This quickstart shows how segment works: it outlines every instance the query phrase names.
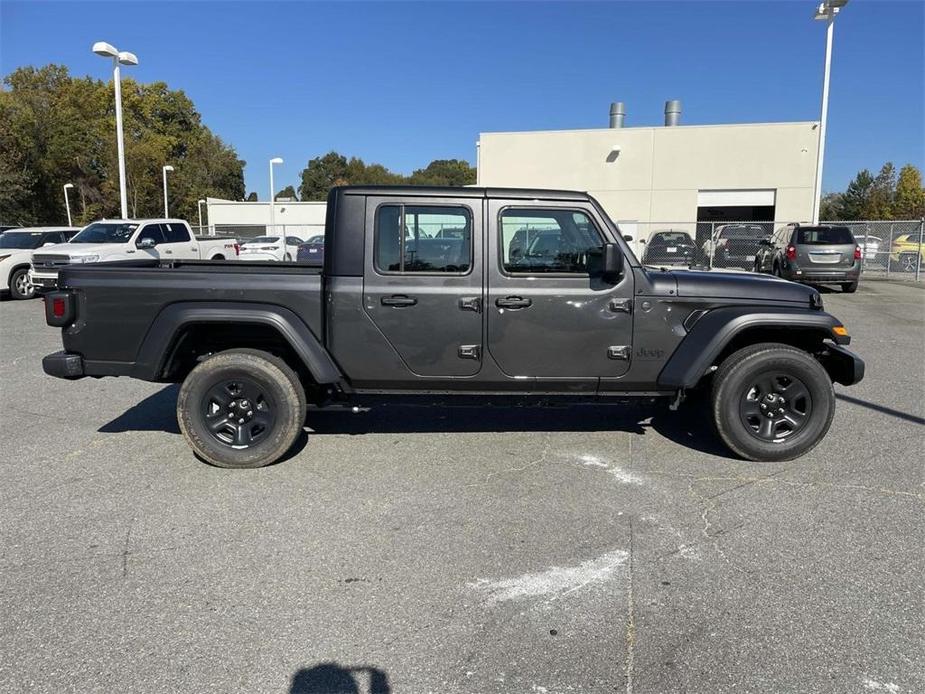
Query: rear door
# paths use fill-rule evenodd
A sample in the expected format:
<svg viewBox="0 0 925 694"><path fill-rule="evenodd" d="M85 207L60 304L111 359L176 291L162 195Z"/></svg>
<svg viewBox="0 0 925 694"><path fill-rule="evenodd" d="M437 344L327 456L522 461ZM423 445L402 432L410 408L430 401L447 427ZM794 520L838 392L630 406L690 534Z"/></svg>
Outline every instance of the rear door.
<svg viewBox="0 0 925 694"><path fill-rule="evenodd" d="M794 244L797 251L797 262L800 267L824 270L833 270L850 269L855 263L854 255L856 243L849 229L840 227L801 227L796 230Z"/></svg>
<svg viewBox="0 0 925 694"><path fill-rule="evenodd" d="M364 273L364 310L400 358L411 375L423 378L465 377L477 374L481 370L482 340L482 203L482 198L394 198L369 196L367 200L366 259Z"/></svg>
<svg viewBox="0 0 925 694"><path fill-rule="evenodd" d="M510 378L536 378L539 388L591 390L597 388L598 378L621 376L628 370L632 353L633 316L633 274L628 265L623 277L616 283L603 281L601 248L611 233L591 205L579 202L546 202L526 205L524 200L489 200L490 231L486 267L488 290L486 302L488 350L500 369Z"/></svg>

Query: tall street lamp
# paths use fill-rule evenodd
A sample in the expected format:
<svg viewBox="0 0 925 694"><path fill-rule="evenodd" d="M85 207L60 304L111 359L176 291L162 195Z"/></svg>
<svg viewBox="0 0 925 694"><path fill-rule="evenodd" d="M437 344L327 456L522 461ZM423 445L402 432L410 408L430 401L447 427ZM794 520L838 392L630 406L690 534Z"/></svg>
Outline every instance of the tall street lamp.
<svg viewBox="0 0 925 694"><path fill-rule="evenodd" d="M819 141L817 153L816 180L812 219L813 223L819 223L822 189L822 180L827 121L831 58L835 17L849 0L825 0L819 4L814 16L815 20L827 22L824 72L821 107Z"/></svg>
<svg viewBox="0 0 925 694"><path fill-rule="evenodd" d="M273 172L273 165L283 164L283 159L279 157L271 158L269 163L270 205L270 218L271 234L275 234L275 198ZM281 260L285 260L286 250L285 226L281 235L282 256Z"/></svg>
<svg viewBox="0 0 925 694"><path fill-rule="evenodd" d="M121 215L124 220L128 218L124 148L122 118L121 88L120 65L138 66L138 58L132 53L118 50L110 44L105 42L95 42L91 51L102 57L111 58L113 63L113 76L115 95L115 106L119 168Z"/></svg>
<svg viewBox="0 0 925 694"><path fill-rule="evenodd" d="M72 222L68 196L68 190L74 188L74 185L71 183L66 183L63 187L65 201L67 214L68 226L72 226Z"/></svg>
<svg viewBox="0 0 925 694"><path fill-rule="evenodd" d="M202 234L203 223L202 222L202 206L206 201L203 199L199 199L197 203L199 222L199 233Z"/></svg>
<svg viewBox="0 0 925 694"><path fill-rule="evenodd" d="M166 165L162 167L163 188L164 198L164 216L165 218L169 217L168 206L167 181L167 173L174 171L174 167L170 165Z"/></svg>

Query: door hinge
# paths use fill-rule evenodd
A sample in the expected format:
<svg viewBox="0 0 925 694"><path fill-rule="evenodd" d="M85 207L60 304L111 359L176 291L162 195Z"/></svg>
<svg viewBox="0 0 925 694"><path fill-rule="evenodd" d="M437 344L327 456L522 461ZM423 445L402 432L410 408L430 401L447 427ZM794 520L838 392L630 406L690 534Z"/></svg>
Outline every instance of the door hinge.
<svg viewBox="0 0 925 694"><path fill-rule="evenodd" d="M481 312L481 297L464 297L459 299L459 308L462 310L466 310L473 311L477 313Z"/></svg>
<svg viewBox="0 0 925 694"><path fill-rule="evenodd" d="M629 360L630 356L630 346L609 346L607 352L608 359L619 360Z"/></svg>
<svg viewBox="0 0 925 694"><path fill-rule="evenodd" d="M615 312L632 313L633 301L632 299L613 299L609 305L609 311Z"/></svg>
<svg viewBox="0 0 925 694"><path fill-rule="evenodd" d="M481 352L481 345L460 345L458 349L458 356L462 359L467 359L480 360Z"/></svg>

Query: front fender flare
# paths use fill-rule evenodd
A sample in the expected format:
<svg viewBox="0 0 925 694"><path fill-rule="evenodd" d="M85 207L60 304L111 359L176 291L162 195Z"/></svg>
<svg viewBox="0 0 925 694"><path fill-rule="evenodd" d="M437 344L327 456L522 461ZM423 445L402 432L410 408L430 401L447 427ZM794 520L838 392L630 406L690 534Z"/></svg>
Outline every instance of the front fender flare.
<svg viewBox="0 0 925 694"><path fill-rule="evenodd" d="M193 324L214 323L226 323L260 324L270 326L279 332L303 362L318 384L336 383L342 380L342 374L322 345L304 322L290 309L278 305L240 302L182 302L169 305L161 311L152 323L139 350L132 376L146 380L158 380L166 362L168 351L182 328Z"/></svg>
<svg viewBox="0 0 925 694"><path fill-rule="evenodd" d="M793 308L786 308L737 306L712 309L699 319L671 356L658 376L658 386L670 389L692 388L697 384L730 341L746 330L754 328L769 328L782 331L815 330L828 339L836 339L832 328L841 324L836 318L822 311ZM848 340L839 340L845 344Z"/></svg>

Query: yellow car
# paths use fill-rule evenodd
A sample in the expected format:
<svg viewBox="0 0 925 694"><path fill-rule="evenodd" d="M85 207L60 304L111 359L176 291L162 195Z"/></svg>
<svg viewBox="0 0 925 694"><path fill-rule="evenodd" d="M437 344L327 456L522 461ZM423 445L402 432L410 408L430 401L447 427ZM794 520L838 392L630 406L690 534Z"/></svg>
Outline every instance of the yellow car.
<svg viewBox="0 0 925 694"><path fill-rule="evenodd" d="M918 265L925 269L925 248L921 241L921 232L898 235L892 243L890 253L892 264L897 265L903 272L915 272Z"/></svg>

